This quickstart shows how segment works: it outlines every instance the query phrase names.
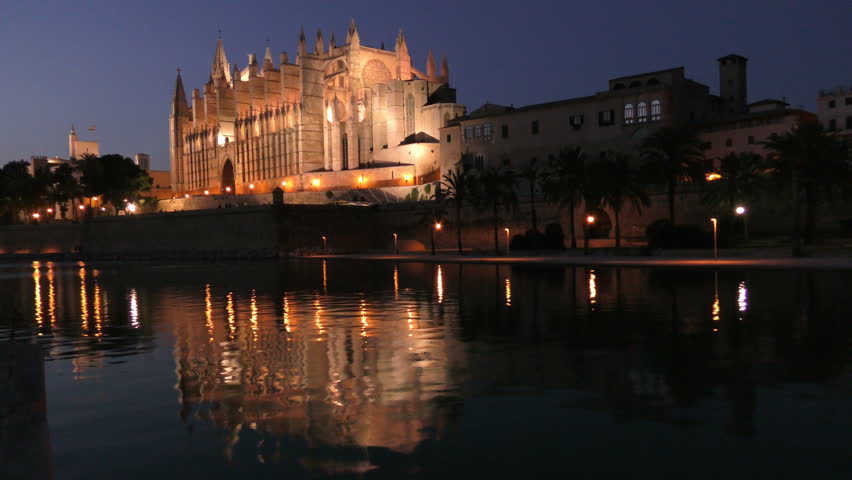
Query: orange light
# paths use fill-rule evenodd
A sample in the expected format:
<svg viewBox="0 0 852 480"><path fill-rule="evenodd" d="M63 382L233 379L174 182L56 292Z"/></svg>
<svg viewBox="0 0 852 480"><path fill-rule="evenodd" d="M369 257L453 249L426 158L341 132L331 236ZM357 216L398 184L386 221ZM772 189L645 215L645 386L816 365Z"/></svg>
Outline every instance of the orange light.
<svg viewBox="0 0 852 480"><path fill-rule="evenodd" d="M710 172L705 175L705 179L708 181L715 181L720 179L723 177L718 173L714 172Z"/></svg>
<svg viewBox="0 0 852 480"><path fill-rule="evenodd" d="M188 193L183 196L186 198L190 198L190 196Z"/></svg>
<svg viewBox="0 0 852 480"><path fill-rule="evenodd" d="M83 205L79 205L79 210L85 210L86 207Z"/></svg>
<svg viewBox="0 0 852 480"><path fill-rule="evenodd" d="M439 222L435 224L435 230L441 230L442 228L442 224Z"/></svg>
<svg viewBox="0 0 852 480"><path fill-rule="evenodd" d="M311 182L314 187L318 187L320 184L320 180L315 178Z"/></svg>
<svg viewBox="0 0 852 480"><path fill-rule="evenodd" d="M209 195L210 191L209 193L209 190L204 190L204 195Z"/></svg>
<svg viewBox="0 0 852 480"><path fill-rule="evenodd" d="M287 182L288 181L284 180L281 183L282 188L287 186Z"/></svg>
<svg viewBox="0 0 852 480"><path fill-rule="evenodd" d="M38 213L33 213L32 216L36 220L40 218L40 214Z"/></svg>
<svg viewBox="0 0 852 480"><path fill-rule="evenodd" d="M594 216L590 215L588 216L587 216L586 220L588 224L592 224L595 223L596 219Z"/></svg>
<svg viewBox="0 0 852 480"><path fill-rule="evenodd" d="M52 208L48 208L47 211L49 213L53 213L54 210Z"/></svg>
<svg viewBox="0 0 852 480"><path fill-rule="evenodd" d="M408 183L411 181L412 177L410 174L407 174L403 176L405 182Z"/></svg>
<svg viewBox="0 0 852 480"><path fill-rule="evenodd" d="M364 184L366 180L364 176L362 174L358 179L358 183L363 185Z"/></svg>
<svg viewBox="0 0 852 480"><path fill-rule="evenodd" d="M249 187L252 191L255 187L255 185L254 184L250 184Z"/></svg>
<svg viewBox="0 0 852 480"><path fill-rule="evenodd" d="M227 192L231 192L231 187L229 186L225 188L226 193Z"/></svg>

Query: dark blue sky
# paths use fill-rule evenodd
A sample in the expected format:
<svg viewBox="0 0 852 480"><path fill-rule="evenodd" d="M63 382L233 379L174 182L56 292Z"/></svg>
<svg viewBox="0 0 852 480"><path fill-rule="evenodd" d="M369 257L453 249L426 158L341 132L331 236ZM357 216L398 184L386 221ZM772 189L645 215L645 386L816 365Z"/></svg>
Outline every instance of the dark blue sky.
<svg viewBox="0 0 852 480"><path fill-rule="evenodd" d="M67 132L72 121L86 138L86 127L96 125L102 153L150 152L154 169L168 167L168 114L176 67L181 67L188 92L206 81L219 27L230 62L245 66L249 51L262 56L268 36L274 55L285 49L294 59L300 25L304 24L310 42L318 26L342 43L350 17L355 17L363 44L377 46L383 41L391 48L398 28L403 27L413 59L422 68L429 48L449 59L452 84L470 111L486 101L519 105L586 95L605 89L608 78L683 65L689 77L718 89L717 58L732 51L749 57L749 100L786 96L793 106L814 110L817 89L852 83L852 24L852 4L849 0L813 1L604 1L588 2L558 1L338 1L323 2L251 1L34 1L1 0L0 5L0 106L0 163L39 154L67 156Z"/></svg>

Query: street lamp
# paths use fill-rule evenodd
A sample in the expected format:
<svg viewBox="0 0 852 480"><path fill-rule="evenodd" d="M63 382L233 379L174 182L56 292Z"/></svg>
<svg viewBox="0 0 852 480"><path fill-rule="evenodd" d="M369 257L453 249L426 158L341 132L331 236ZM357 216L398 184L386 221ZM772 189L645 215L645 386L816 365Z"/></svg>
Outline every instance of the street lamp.
<svg viewBox="0 0 852 480"><path fill-rule="evenodd" d="M595 223L596 219L594 215L587 215L586 219L584 231L585 235L584 236L584 254L588 255L590 251L589 247L590 227Z"/></svg>
<svg viewBox="0 0 852 480"><path fill-rule="evenodd" d="M506 237L506 253L507 257L509 255L510 247L510 230L508 227L504 229Z"/></svg>
<svg viewBox="0 0 852 480"><path fill-rule="evenodd" d="M394 250L394 254L398 254L398 235L395 233L393 233L393 240Z"/></svg>
<svg viewBox="0 0 852 480"><path fill-rule="evenodd" d="M436 249L435 245L436 233L442 229L442 225L440 222L436 222L433 229L431 229L431 254L434 255L436 254Z"/></svg>
<svg viewBox="0 0 852 480"><path fill-rule="evenodd" d="M736 214L742 217L743 221L743 227L744 241L748 241L749 238L747 224L747 214L746 216L747 211L744 206L737 206L735 210Z"/></svg>
<svg viewBox="0 0 852 480"><path fill-rule="evenodd" d="M321 237L322 241L322 248L324 252L326 251L327 241L326 235Z"/></svg>
<svg viewBox="0 0 852 480"><path fill-rule="evenodd" d="M226 186L225 189L226 192L229 193L231 192L231 188L230 186Z"/></svg>
<svg viewBox="0 0 852 480"><path fill-rule="evenodd" d="M129 203L126 208L128 212L132 214L136 212L137 211L137 207L135 204L131 203Z"/></svg>
<svg viewBox="0 0 852 480"><path fill-rule="evenodd" d="M35 221L38 221L40 217L40 214L38 213L33 213L32 216Z"/></svg>
<svg viewBox="0 0 852 480"><path fill-rule="evenodd" d="M717 225L718 221L715 217L710 219L713 225L713 229L714 259L718 260L717 237Z"/></svg>

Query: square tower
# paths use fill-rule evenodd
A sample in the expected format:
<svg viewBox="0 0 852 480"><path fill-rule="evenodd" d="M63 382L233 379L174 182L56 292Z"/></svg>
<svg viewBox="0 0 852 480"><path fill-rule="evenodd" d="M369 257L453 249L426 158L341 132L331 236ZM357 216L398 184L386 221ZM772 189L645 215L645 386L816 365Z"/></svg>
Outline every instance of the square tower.
<svg viewBox="0 0 852 480"><path fill-rule="evenodd" d="M734 116L747 112L747 58L736 54L731 54L718 59L719 63L720 85L720 93L722 108L722 116Z"/></svg>

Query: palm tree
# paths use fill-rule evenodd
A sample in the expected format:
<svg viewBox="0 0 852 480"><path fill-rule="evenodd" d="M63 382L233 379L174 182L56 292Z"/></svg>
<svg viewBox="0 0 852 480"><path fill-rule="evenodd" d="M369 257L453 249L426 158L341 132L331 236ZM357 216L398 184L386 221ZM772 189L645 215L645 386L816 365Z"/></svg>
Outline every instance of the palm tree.
<svg viewBox="0 0 852 480"><path fill-rule="evenodd" d="M783 182L790 181L793 223L792 242L793 256L802 256L801 207L801 195L804 194L806 203L805 238L809 244L814 238L819 196L829 197L838 188L848 188L849 179L852 178L852 166L850 166L849 153L841 142L826 133L821 124L815 121L805 121L783 134L772 134L763 144L772 152L768 158L774 167L775 178Z"/></svg>
<svg viewBox="0 0 852 480"><path fill-rule="evenodd" d="M542 184L545 200L549 203L556 205L560 208L567 208L569 212L571 243L571 249L577 249L575 226L575 205L581 201L586 180L585 175L585 154L579 146L563 147L558 154L549 156L545 179Z"/></svg>
<svg viewBox="0 0 852 480"><path fill-rule="evenodd" d="M631 167L632 159L629 155L621 153L608 153L602 159L591 164L588 170L589 186L587 190L587 205L596 204L603 207L608 207L613 211L615 223L615 248L621 248L620 214L625 204L629 203L636 212L641 214L641 209L650 205L650 200L645 190L645 185L639 181L637 170Z"/></svg>
<svg viewBox="0 0 852 480"><path fill-rule="evenodd" d="M669 221L673 227L675 224L675 197L678 183L699 182L704 179L703 164L703 152L706 148L704 143L699 139L695 130L679 127L663 127L644 139L640 145L641 155L644 163L643 167L650 178L665 182L669 209Z"/></svg>
<svg viewBox="0 0 852 480"><path fill-rule="evenodd" d="M535 191L540 181L540 174L541 172L535 157L529 163L522 168L519 173L519 177L528 183L529 191L529 198L531 210L531 224L533 232L538 232L537 225L536 196L536 192Z"/></svg>
<svg viewBox="0 0 852 480"><path fill-rule="evenodd" d="M51 203L58 205L61 218L65 221L67 214L69 201L73 203L73 201L82 197L82 191L78 181L73 175L73 169L70 164L64 163L55 169L52 174L52 182L49 195Z"/></svg>
<svg viewBox="0 0 852 480"><path fill-rule="evenodd" d="M518 181L516 175L511 170L505 169L499 170L491 166L478 175L478 184L479 188L475 190L476 194L475 199L480 206L491 209L492 215L495 254L499 254L499 211L501 207L507 210L515 209L518 203L517 188Z"/></svg>
<svg viewBox="0 0 852 480"><path fill-rule="evenodd" d="M474 181L474 176L470 171L466 165L464 154L462 159L456 168L444 175L441 184L445 191L445 198L453 201L456 214L457 242L459 255L463 255L462 238L462 223L461 212L471 190Z"/></svg>
<svg viewBox="0 0 852 480"><path fill-rule="evenodd" d="M732 153L720 159L719 179L708 182L706 192L703 198L703 202L722 210L729 215L739 206L753 204L767 188L767 182L769 175L766 163L760 155L744 152L742 153ZM744 239L748 240L748 235L746 230Z"/></svg>

